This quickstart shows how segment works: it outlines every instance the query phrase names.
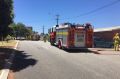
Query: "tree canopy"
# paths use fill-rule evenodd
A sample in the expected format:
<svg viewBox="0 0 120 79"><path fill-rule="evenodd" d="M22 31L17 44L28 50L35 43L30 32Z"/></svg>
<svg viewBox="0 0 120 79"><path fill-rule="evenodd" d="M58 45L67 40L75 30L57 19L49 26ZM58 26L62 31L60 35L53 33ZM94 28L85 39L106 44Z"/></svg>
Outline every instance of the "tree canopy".
<svg viewBox="0 0 120 79"><path fill-rule="evenodd" d="M18 23L16 24L14 23L10 25L11 31L12 29L11 36L18 37L25 37L26 38L32 35L32 30L28 28L22 23Z"/></svg>
<svg viewBox="0 0 120 79"><path fill-rule="evenodd" d="M6 37L8 34L10 30L10 28L8 26L12 23L13 23L14 14L13 9L13 0L0 0L0 40L2 36L3 37Z"/></svg>

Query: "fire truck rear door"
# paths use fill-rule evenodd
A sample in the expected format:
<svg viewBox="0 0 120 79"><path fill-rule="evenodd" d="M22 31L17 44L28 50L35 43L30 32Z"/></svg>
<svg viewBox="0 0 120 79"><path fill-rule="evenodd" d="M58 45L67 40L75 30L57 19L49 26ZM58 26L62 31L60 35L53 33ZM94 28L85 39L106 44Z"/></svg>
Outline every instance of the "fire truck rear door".
<svg viewBox="0 0 120 79"><path fill-rule="evenodd" d="M75 32L75 43L74 41L75 47L85 47L85 32L83 31L79 32Z"/></svg>

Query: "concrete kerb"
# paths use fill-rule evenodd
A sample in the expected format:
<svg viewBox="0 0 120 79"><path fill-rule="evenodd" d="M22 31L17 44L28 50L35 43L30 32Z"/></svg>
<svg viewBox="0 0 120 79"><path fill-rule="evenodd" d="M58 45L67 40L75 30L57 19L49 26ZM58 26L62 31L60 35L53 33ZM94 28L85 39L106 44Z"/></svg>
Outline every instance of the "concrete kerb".
<svg viewBox="0 0 120 79"><path fill-rule="evenodd" d="M10 56L8 61L7 59L5 66L3 70L1 70L1 72L0 79L7 79L8 75L10 70L9 69L11 66L13 59L15 55L15 51L13 51L13 52ZM14 48L16 50L19 42L18 40ZM7 68L7 69L6 70L6 68Z"/></svg>
<svg viewBox="0 0 120 79"><path fill-rule="evenodd" d="M93 52L95 54L101 54L97 51L91 50L91 52Z"/></svg>

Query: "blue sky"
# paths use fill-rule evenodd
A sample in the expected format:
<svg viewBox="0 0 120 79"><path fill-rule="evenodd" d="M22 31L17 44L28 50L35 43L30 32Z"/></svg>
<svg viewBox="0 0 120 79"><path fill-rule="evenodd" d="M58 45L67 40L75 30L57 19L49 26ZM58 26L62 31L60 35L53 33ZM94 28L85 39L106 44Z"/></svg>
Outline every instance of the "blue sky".
<svg viewBox="0 0 120 79"><path fill-rule="evenodd" d="M15 18L14 20L17 24L17 22L21 22L28 26L32 26L34 30L39 32L40 33L42 32L42 28L43 24L45 27L45 32L47 32L48 28L49 28L55 25L56 23L55 18L57 17L54 15L58 14L60 15L60 19L59 23L69 22L74 23L78 23L82 24L90 22L94 27L95 28L102 28L106 27L119 26L120 24L120 0L119 2L115 4L105 8L93 13L83 16L80 15L91 11L103 6L111 3L118 0L14 0L14 8ZM78 16L80 17L77 17Z"/></svg>

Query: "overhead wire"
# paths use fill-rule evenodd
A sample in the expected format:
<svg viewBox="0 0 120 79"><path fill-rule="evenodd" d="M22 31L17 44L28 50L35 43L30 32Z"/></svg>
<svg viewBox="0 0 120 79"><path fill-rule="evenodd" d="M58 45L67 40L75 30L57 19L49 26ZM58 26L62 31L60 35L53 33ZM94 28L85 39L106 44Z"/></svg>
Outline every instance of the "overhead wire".
<svg viewBox="0 0 120 79"><path fill-rule="evenodd" d="M109 7L118 3L119 1L120 3L120 0L116 0L112 2L103 6L90 11L85 13L81 14L80 15L69 18L64 18L59 20L61 20L72 19L82 17L80 16L85 16L99 11L105 8Z"/></svg>

